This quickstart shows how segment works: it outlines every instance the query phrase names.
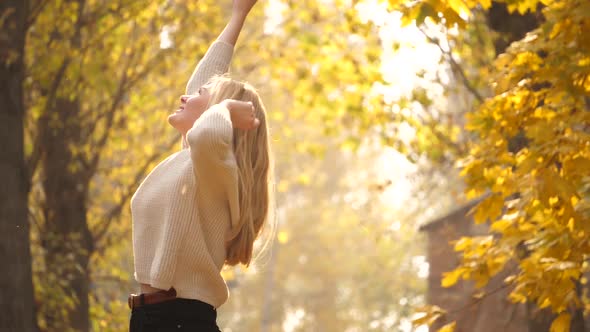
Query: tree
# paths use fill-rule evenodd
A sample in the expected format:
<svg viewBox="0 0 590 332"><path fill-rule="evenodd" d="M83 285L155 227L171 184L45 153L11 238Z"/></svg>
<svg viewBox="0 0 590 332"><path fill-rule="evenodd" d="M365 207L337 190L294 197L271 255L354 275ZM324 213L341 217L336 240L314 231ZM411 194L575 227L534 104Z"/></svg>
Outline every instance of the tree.
<svg viewBox="0 0 590 332"><path fill-rule="evenodd" d="M583 276L587 272L588 244L588 175L589 167L588 134L590 122L589 109L590 42L585 32L590 26L590 4L586 1L505 1L509 11L523 13L542 7L543 19L539 26L517 40L495 59L490 71L491 93L468 117L467 129L471 131L473 139L462 171L466 178L469 198L489 193L474 212L476 223L489 222L492 234L482 237L462 239L455 244L463 258L460 266L445 276L444 284L453 284L460 279L471 279L482 285L506 267L509 262L515 262L516 271L504 280L512 290L509 298L515 302L529 303L541 308L548 308L557 315L550 328L556 331L583 330L584 285ZM447 26L464 29L471 23L460 16L478 8L490 9L491 1L437 1L433 2L418 2L406 12L409 17L421 19L428 17ZM496 53L504 47L495 44Z"/></svg>
<svg viewBox="0 0 590 332"><path fill-rule="evenodd" d="M167 3L157 2L146 4L135 1L91 1L78 0L61 2L39 1L29 16L30 26L26 47L27 51L26 102L30 111L27 118L28 167L30 179L34 185L31 202L35 222L35 277L40 304L40 324L43 329L85 331L90 327L89 313L92 261L96 254L101 254L113 239L106 236L145 172L163 153L179 143L179 137L165 132L165 114L156 111L167 108L184 90L184 82L173 78L189 76L195 62L184 63L180 60L196 60L212 37L211 32L202 28L220 18L219 9L211 9L206 20L196 20L195 24L179 24L200 12L193 1ZM175 40L182 40L184 47L195 50L195 58L180 52L170 52ZM113 158L114 153L121 153L125 158ZM152 138L162 136L161 142ZM171 87L163 90L162 85Z"/></svg>
<svg viewBox="0 0 590 332"><path fill-rule="evenodd" d="M2 143L0 158L0 170L2 186L0 190L0 261L3 266L3 272L0 277L0 330L36 331L35 308L34 304L29 234L28 207L29 180L26 172L24 152L24 128L25 108L23 104L23 81L25 76L24 51L29 1L15 0L17 1L3 1L0 5L0 78L0 104L3 105L0 111L0 139Z"/></svg>

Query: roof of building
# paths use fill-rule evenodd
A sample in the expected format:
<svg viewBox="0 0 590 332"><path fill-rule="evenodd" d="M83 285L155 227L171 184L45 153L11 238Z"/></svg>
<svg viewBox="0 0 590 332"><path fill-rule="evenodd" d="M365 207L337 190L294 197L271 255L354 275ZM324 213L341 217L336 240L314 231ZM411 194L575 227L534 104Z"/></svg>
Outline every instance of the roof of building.
<svg viewBox="0 0 590 332"><path fill-rule="evenodd" d="M441 217L434 219L423 224L419 227L419 231L429 231L438 226L444 223L449 222L454 222L460 220L476 205L485 197L481 197L483 198L474 199L452 210L446 214Z"/></svg>

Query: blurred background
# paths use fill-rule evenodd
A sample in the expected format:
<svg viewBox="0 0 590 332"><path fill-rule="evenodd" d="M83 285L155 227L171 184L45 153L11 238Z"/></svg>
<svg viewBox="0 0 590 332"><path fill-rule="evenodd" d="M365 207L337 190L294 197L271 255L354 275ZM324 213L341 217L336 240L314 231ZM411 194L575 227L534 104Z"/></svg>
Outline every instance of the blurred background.
<svg viewBox="0 0 590 332"><path fill-rule="evenodd" d="M390 0L260 0L249 17L234 52L230 75L258 87L269 113L275 162L277 230L271 246L260 254L251 268L228 268L222 271L230 288L230 300L219 309L218 322L223 331L422 331L435 322L446 331L488 331L464 320L481 316L468 310L498 291L484 288L496 276L504 292L496 306L524 306L523 316L501 313L509 326L513 316L525 321L517 331L585 331L587 254L589 249L590 95L590 5L588 1ZM1 142L0 254L5 269L0 278L2 331L126 331L128 324L127 296L138 288L133 276L129 198L154 165L180 148L180 136L165 120L176 108L192 70L229 18L231 0L4 0L0 5L2 80ZM539 323L538 314L544 307L549 318ZM477 230L453 222L479 223ZM439 231L439 224L454 232Z"/></svg>

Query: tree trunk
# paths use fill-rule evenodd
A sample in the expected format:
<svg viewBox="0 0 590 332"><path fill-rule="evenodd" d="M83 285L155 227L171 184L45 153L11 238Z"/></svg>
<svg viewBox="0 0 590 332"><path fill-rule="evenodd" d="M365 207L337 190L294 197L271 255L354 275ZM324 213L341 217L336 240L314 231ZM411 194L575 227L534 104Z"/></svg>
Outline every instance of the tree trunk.
<svg viewBox="0 0 590 332"><path fill-rule="evenodd" d="M0 261L2 268L0 275L0 331L37 331L35 314L28 217L28 194L30 186L24 158L24 137L23 122L25 111L23 101L24 47L26 35L26 21L28 13L28 0L2 0L0 4L0 15L4 20L0 30L0 172Z"/></svg>
<svg viewBox="0 0 590 332"><path fill-rule="evenodd" d="M573 309L570 327L570 332L586 332L584 313L584 308L581 306ZM582 299L584 295L584 286L580 280L575 280L576 290L576 296L580 299Z"/></svg>
<svg viewBox="0 0 590 332"><path fill-rule="evenodd" d="M527 303L528 330L530 332L548 332L552 322L556 317L549 309L539 309L535 303Z"/></svg>
<svg viewBox="0 0 590 332"><path fill-rule="evenodd" d="M80 106L78 101L58 98L52 110L39 126L42 137L44 153L42 160L43 178L45 229L42 235L43 246L46 251L46 263L48 275L64 283L63 287L64 295L74 299L75 304L72 308L64 305L53 306L45 313L48 325L53 328L69 327L79 331L89 331L89 258L93 251L93 241L87 222L87 202L89 177L85 166L72 147L81 145L85 142L80 142L80 121L78 117ZM66 308L66 318L58 312ZM50 284L52 279L48 279L47 283Z"/></svg>

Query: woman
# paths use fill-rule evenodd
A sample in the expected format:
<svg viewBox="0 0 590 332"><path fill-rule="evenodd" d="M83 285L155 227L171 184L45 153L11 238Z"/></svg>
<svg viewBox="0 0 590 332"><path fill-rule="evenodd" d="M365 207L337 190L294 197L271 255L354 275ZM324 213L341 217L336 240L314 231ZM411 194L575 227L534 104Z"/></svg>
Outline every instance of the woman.
<svg viewBox="0 0 590 332"><path fill-rule="evenodd" d="M130 331L219 331L216 321L216 309L228 299L228 289L220 273L224 265L249 264L252 257L253 243L266 223L269 204L269 148L265 109L256 91L250 85L217 75L227 72L235 44L246 17L256 0L234 0L231 19L197 66L187 85L187 94L180 97L180 109L168 117L168 122L182 134L182 150L173 154L157 165L141 184L131 200L135 277L141 288L141 294L128 297L131 311Z"/></svg>

